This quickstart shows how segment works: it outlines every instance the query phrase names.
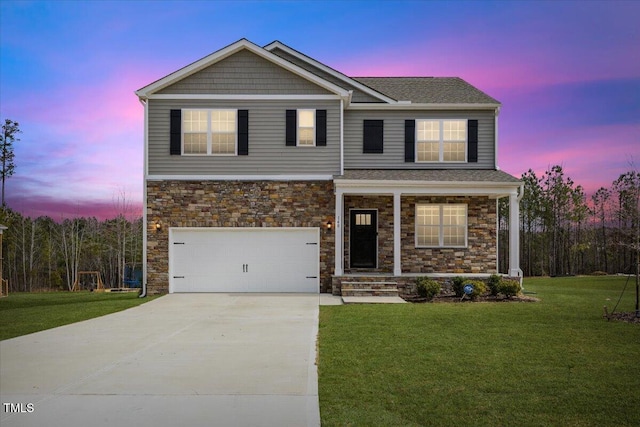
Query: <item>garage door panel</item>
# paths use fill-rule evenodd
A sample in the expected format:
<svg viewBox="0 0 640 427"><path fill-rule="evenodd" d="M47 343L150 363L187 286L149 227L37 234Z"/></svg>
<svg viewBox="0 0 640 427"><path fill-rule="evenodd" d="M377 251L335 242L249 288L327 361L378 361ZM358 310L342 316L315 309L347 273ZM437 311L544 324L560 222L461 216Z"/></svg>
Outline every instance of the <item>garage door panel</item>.
<svg viewBox="0 0 640 427"><path fill-rule="evenodd" d="M232 229L210 228L189 229L172 228L170 235L170 263L171 269L170 292L319 292L319 230L315 228L236 228Z"/></svg>

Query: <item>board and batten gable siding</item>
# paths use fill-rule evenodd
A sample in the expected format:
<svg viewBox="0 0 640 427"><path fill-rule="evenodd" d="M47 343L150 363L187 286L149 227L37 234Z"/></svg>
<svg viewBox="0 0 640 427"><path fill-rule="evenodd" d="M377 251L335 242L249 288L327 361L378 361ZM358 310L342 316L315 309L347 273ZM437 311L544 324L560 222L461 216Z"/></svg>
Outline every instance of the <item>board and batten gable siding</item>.
<svg viewBox="0 0 640 427"><path fill-rule="evenodd" d="M273 63L247 50L242 50L181 80L157 92L159 94L259 94L263 95L282 94L327 95L332 93L310 81L292 73Z"/></svg>
<svg viewBox="0 0 640 427"><path fill-rule="evenodd" d="M342 80L337 78L330 74L280 49L277 48L270 51L280 57L322 78L323 79L347 90L353 90L352 102L357 103L381 103L381 100L363 92L354 86L349 84Z"/></svg>
<svg viewBox="0 0 640 427"><path fill-rule="evenodd" d="M388 111L374 111L346 110L344 116L344 160L346 169L495 169L495 116L493 110L481 111L414 111L410 110ZM438 163L405 162L405 120L416 120L419 119L461 119L478 120L478 163L460 163L446 162ZM363 153L363 120L383 120L383 153L371 154Z"/></svg>
<svg viewBox="0 0 640 427"><path fill-rule="evenodd" d="M150 99L148 109L148 170L149 175L267 175L290 174L322 174L332 175L340 173L340 101L324 100L320 101L242 100L164 100ZM170 155L170 110L188 108L212 109L221 108L248 110L249 138L248 155L238 156ZM285 145L286 113L287 109L314 109L327 111L327 145L320 147L289 147Z"/></svg>

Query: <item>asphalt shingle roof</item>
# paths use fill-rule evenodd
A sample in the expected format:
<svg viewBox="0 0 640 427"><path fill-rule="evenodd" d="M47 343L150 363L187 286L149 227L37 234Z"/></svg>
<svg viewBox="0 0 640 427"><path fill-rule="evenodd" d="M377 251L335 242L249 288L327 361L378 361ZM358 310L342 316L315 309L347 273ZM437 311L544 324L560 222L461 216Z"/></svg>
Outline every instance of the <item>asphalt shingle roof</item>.
<svg viewBox="0 0 640 427"><path fill-rule="evenodd" d="M344 175L333 177L338 180L369 180L380 181L384 180L397 181L421 181L444 182L476 182L499 183L509 183L518 184L522 181L505 172L497 170L473 169L462 169L458 170L446 169L397 170L363 169L344 170Z"/></svg>
<svg viewBox="0 0 640 427"><path fill-rule="evenodd" d="M355 80L389 97L399 101L410 101L414 103L454 104L458 103L473 104L481 104L485 103L500 104L500 102L481 91L460 78L456 77L351 77Z"/></svg>

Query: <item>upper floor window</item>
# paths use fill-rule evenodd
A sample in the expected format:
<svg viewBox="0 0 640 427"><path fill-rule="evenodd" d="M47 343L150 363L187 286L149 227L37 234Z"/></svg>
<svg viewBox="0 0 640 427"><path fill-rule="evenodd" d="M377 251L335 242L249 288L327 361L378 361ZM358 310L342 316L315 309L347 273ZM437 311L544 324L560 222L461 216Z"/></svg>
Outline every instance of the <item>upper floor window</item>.
<svg viewBox="0 0 640 427"><path fill-rule="evenodd" d="M298 139L297 146L315 146L315 110L298 110L298 133Z"/></svg>
<svg viewBox="0 0 640 427"><path fill-rule="evenodd" d="M219 110L183 110L182 115L183 145L183 154L212 155L233 155L237 154L237 139L236 110Z"/></svg>
<svg viewBox="0 0 640 427"><path fill-rule="evenodd" d="M285 123L285 140L286 146L315 147L327 146L327 110L313 109L298 109L296 110L286 110Z"/></svg>
<svg viewBox="0 0 640 427"><path fill-rule="evenodd" d="M467 247L467 206L464 204L416 204L416 211L415 229L416 237L415 241L416 247Z"/></svg>
<svg viewBox="0 0 640 427"><path fill-rule="evenodd" d="M416 120L415 124L416 128L416 162L465 162L467 157L467 120Z"/></svg>

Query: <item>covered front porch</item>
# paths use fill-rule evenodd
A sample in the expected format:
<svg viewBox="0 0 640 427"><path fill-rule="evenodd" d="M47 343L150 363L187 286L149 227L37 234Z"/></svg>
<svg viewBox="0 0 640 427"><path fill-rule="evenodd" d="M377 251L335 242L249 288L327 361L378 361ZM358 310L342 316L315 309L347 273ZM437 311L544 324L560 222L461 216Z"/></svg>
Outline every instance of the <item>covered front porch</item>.
<svg viewBox="0 0 640 427"><path fill-rule="evenodd" d="M497 204L498 198L509 197L510 214L509 259L509 276L520 277L518 221L522 182L504 172L490 170L347 170L344 175L334 178L335 198L335 261L333 283L333 294L342 293L342 283L369 283L372 290L379 284L395 285L400 293L419 276L444 277L462 276L469 277L486 277L498 271Z"/></svg>

